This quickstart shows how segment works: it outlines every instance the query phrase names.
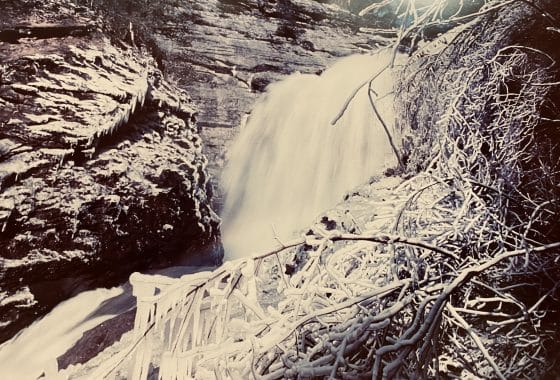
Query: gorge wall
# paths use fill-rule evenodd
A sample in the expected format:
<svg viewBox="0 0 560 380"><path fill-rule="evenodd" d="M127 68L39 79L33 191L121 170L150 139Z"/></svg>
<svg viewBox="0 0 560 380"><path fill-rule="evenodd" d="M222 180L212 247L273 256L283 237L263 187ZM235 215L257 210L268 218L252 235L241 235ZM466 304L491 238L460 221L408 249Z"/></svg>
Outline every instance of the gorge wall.
<svg viewBox="0 0 560 380"><path fill-rule="evenodd" d="M297 71L304 73L318 73L340 57L369 51L387 43L386 39L367 32L361 18L336 6L308 0L282 0L274 1L252 0L210 0L202 2L181 1L165 8L154 22L150 32L160 54L159 58L167 74L178 82L179 86L187 91L199 108L198 120L204 144L204 151L209 159L209 171L214 181L216 208L221 208L221 191L217 184L225 159L225 151L230 142L237 134L237 128L246 114L250 112L256 99L265 89L267 85ZM129 14L134 26L134 19L141 20L140 10L132 8Z"/></svg>
<svg viewBox="0 0 560 380"><path fill-rule="evenodd" d="M219 260L219 248L215 247L219 220L208 204L206 160L202 152L202 142L194 122L195 108L186 93L168 84L151 58L136 51L116 46L100 32L90 13L67 2L33 2L21 0L2 3L0 54L2 58L0 72L0 342L62 300L79 291L94 287L116 285L134 270L177 262L182 256L209 261Z"/></svg>
<svg viewBox="0 0 560 380"><path fill-rule="evenodd" d="M0 342L6 339L59 302L82 290L119 283L133 270L181 262L185 260L212 261L220 258L221 250L217 241L219 220L209 204L214 200L214 209L221 209L221 192L218 183L228 144L236 136L238 127L268 84L295 72L318 73L341 56L373 50L388 41L367 31L359 17L334 5L308 0L210 0L202 2L169 0L158 3L117 0L5 0L0 17L0 233Z"/></svg>

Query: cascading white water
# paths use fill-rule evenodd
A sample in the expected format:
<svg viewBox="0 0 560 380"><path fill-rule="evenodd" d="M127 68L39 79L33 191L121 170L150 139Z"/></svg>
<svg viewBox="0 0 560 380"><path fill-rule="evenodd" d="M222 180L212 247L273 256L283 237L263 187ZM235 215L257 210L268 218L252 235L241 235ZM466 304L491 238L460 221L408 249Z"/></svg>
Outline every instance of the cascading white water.
<svg viewBox="0 0 560 380"><path fill-rule="evenodd" d="M112 318L131 310L137 305L132 293L131 285L127 282L121 286L109 289L101 288L83 292L59 304L49 313L18 333L16 336L0 345L0 379L34 380L39 378L46 379L62 379L67 377L57 375L58 369L57 358L73 347L85 332ZM163 269L153 270L149 274L157 274L175 278L201 271L207 271L215 268L207 267L175 266ZM93 347L84 347L84 350L96 349Z"/></svg>
<svg viewBox="0 0 560 380"><path fill-rule="evenodd" d="M387 166L396 164L396 158L391 149L386 132L373 111L368 96L368 86L363 86L335 126L330 125L351 94L363 83L383 71L372 83L376 108L392 132L394 116L392 96L392 80L390 70L383 70L392 58L389 50L371 55L357 55L344 58L318 76L314 75L294 74L282 81L271 85L256 105L228 154L229 161L222 176L222 182L226 195L223 213L222 236L227 258L238 258L265 251L278 245L276 237L284 241L293 237L294 233L309 224L321 212L341 201L344 193L384 170Z"/></svg>
<svg viewBox="0 0 560 380"><path fill-rule="evenodd" d="M56 358L64 353L78 341L84 332L123 312L121 303L116 308L108 309L103 313L96 313L104 302L117 298L123 294L123 287L108 289L98 289L81 293L73 298L63 302L47 315L19 333L10 340L0 345L0 378L11 379L37 379L44 373L47 379L52 378L58 369Z"/></svg>

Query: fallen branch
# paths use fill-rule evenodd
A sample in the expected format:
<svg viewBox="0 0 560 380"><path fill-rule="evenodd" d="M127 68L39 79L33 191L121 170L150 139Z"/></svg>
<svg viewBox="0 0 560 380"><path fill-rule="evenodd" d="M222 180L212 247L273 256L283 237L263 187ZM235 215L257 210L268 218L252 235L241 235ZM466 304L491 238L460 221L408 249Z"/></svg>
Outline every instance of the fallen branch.
<svg viewBox="0 0 560 380"><path fill-rule="evenodd" d="M330 125L335 126L339 120L343 117L346 111L353 100L357 95L361 89L367 86L382 74L386 70L390 68L390 64L388 64L382 68L370 78L359 85L356 88L350 95L345 102L342 108L336 116L332 120Z"/></svg>

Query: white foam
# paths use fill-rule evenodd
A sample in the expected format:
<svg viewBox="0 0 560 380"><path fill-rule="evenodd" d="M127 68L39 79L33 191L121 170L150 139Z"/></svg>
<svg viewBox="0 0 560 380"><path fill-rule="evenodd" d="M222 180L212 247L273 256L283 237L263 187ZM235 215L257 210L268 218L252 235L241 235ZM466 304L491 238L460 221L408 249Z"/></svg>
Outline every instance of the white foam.
<svg viewBox="0 0 560 380"><path fill-rule="evenodd" d="M104 301L123 294L123 287L108 289L98 289L81 293L75 297L60 304L53 311L24 330L10 340L0 345L0 371L2 378L23 380L30 379L36 379L44 373L51 375L57 372L58 368L56 358L63 354L79 340L84 332L113 317L119 312L102 314L94 314Z"/></svg>

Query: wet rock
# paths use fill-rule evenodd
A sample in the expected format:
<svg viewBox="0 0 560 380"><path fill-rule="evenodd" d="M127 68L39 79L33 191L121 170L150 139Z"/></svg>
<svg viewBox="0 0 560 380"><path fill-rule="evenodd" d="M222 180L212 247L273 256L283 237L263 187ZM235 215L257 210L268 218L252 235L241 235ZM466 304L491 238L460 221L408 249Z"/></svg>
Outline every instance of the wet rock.
<svg viewBox="0 0 560 380"><path fill-rule="evenodd" d="M96 286L109 286L124 280L129 272L147 267L166 265L183 254L195 261L213 261L219 258L202 252L220 253L215 246L219 220L209 206L207 164L194 120L196 111L186 93L168 84L151 59L131 49L118 48L98 31L78 36L73 34L21 39L18 44L0 44L0 53L3 58L0 67L0 342L63 299L79 291ZM50 3L43 10L48 14ZM2 17L2 27L8 22ZM55 16L49 22L58 22Z"/></svg>

